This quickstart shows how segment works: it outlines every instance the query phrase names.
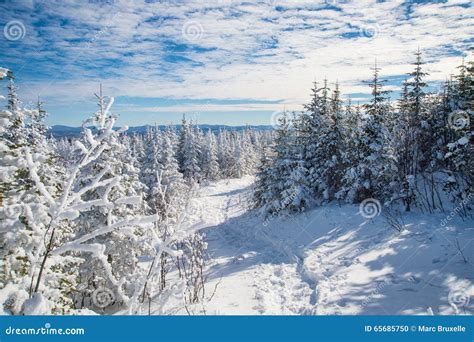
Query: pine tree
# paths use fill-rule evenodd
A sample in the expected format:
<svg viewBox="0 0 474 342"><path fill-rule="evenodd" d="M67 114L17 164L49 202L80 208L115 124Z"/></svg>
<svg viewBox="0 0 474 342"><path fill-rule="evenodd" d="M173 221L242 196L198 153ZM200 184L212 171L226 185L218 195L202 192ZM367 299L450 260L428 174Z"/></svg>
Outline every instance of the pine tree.
<svg viewBox="0 0 474 342"><path fill-rule="evenodd" d="M339 191L335 194L338 200L344 200L351 203L357 200L359 186L354 186L354 182L358 180L357 176L358 166L363 157L362 152L359 148L362 144L363 135L362 126L362 120L361 107L357 105L353 107L349 99L346 107L343 121L344 133L344 145L343 160L345 164L345 168L341 176L341 182Z"/></svg>
<svg viewBox="0 0 474 342"><path fill-rule="evenodd" d="M346 160L344 154L345 146L344 133L342 117L342 103L340 96L339 86L337 82L330 102L329 115L325 118L323 128L321 134L321 148L322 165L319 172L320 178L324 180L323 198L328 201L332 201L341 187L341 182L345 169Z"/></svg>
<svg viewBox="0 0 474 342"><path fill-rule="evenodd" d="M199 142L199 133L192 124L188 124L188 123L183 116L183 122L181 128L178 152L178 160L180 168L180 172L183 174L185 180L189 182L199 182L201 178L201 170L199 166L200 149Z"/></svg>
<svg viewBox="0 0 474 342"><path fill-rule="evenodd" d="M369 198L376 198L384 201L389 199L389 186L391 182L394 170L393 161L388 149L388 132L384 123L384 119L387 115L390 108L388 104L387 93L383 88L385 81L379 77L380 69L375 62L372 80L368 83L371 90L371 101L363 106L367 116L363 123L361 138L357 147L360 152L360 161L358 159L356 168L352 170L350 175L346 175L346 184L350 181L353 185L354 201L360 201Z"/></svg>
<svg viewBox="0 0 474 342"><path fill-rule="evenodd" d="M219 177L220 169L219 171L218 155L216 138L213 132L209 129L206 135L205 142L206 140L206 147L205 152L203 158L203 166L205 167L204 172L204 177L209 180L217 180Z"/></svg>
<svg viewBox="0 0 474 342"><path fill-rule="evenodd" d="M62 284L55 284L57 277L51 277L56 265L69 265L68 259L72 255L92 255L100 264L101 268L96 268L107 276L108 284L112 285L117 294L117 299L125 305L129 304L131 296L126 293L129 289L125 278L120 276L120 272L114 272L107 250L111 251L114 247L106 244L113 241L116 234L123 234L139 226L144 228L156 220L156 216L128 216L121 207L137 205L139 201L138 196L122 196L126 190L120 176L114 174L114 164L101 166L100 160L108 154L114 144L114 140L120 131L113 131L115 116L108 114L114 99L110 99L107 105L100 104L100 110L87 122L96 125L97 134L93 134L89 128L84 128L83 139L75 142L76 150L75 159L71 168L67 170L58 193L51 191L40 175L40 165L29 147L24 149L28 171L36 189L45 199L44 211L47 215L47 228L41 238L45 243L39 254L39 267L33 270L31 279L31 299L24 303L24 308L31 308L29 314L37 313L31 305L35 302L41 301L57 305L60 298L54 295L54 287ZM101 222L103 216L98 216L97 225L91 227L90 231L76 225L82 214L99 207L105 215L105 222ZM81 228L71 235L68 227ZM99 167L93 168L94 163Z"/></svg>
<svg viewBox="0 0 474 342"><path fill-rule="evenodd" d="M396 146L397 154L399 182L401 190L398 194L399 198L403 201L406 211L410 211L415 203L421 205L430 211L436 208L433 191L434 187L433 180L434 166L432 156L432 147L436 144L434 128L436 124L435 111L428 109L434 106L429 104L427 95L424 90L425 86L424 77L428 74L423 71L423 63L419 49L415 54L414 70L409 74L410 78L403 84L402 96L399 102L398 115L398 127L399 142ZM427 190L421 193L419 189L422 180L424 189L431 188L431 196L426 196Z"/></svg>
<svg viewBox="0 0 474 342"><path fill-rule="evenodd" d="M229 133L225 129L221 129L218 136L218 156L219 168L223 177L232 177L233 175L234 162L233 155L234 155L233 150L233 146L229 138Z"/></svg>
<svg viewBox="0 0 474 342"><path fill-rule="evenodd" d="M275 195L273 192L273 185L275 180L273 177L272 169L273 167L273 153L271 147L263 148L263 149L259 164L257 170L256 177L256 181L254 185L253 198L253 204L254 208L265 208L267 203L269 203Z"/></svg>
<svg viewBox="0 0 474 342"><path fill-rule="evenodd" d="M53 163L56 159L53 152L49 147L44 135L46 131L42 122L46 114L40 107L36 110L29 110L22 108L16 94L12 73L9 73L8 100L7 111L2 112L4 128L2 132L2 160L1 164L2 174L2 189L4 197L1 214L2 218L2 262L3 266L2 281L6 295L0 296L7 299L9 311L14 314L28 314L28 307L24 304L34 294L33 281L38 263L44 250L44 239L49 229L50 217L47 209L50 198L45 193L56 197L61 190L62 169ZM68 313L74 306L69 294L75 283L74 272L78 261L72 257L67 258L57 257L50 263L44 273L44 295L51 303L48 313ZM69 236L71 227L62 221L63 232L55 237L59 239ZM38 191L34 184L40 176L42 180L42 191ZM34 176L28 168L31 163L37 164ZM31 118L31 124L27 124L27 118Z"/></svg>
<svg viewBox="0 0 474 342"><path fill-rule="evenodd" d="M327 113L326 112L327 105L326 101L327 85L326 87L326 80L323 88L318 88L317 82L313 82L313 87L311 91L311 102L304 106L307 114L300 117L296 124L299 128L300 134L306 142L303 153L305 165L308 171L308 183L311 190L316 197L320 196L321 189L323 180L320 177L321 164L323 160L320 154L320 135L323 129L324 121L324 117Z"/></svg>
<svg viewBox="0 0 474 342"><path fill-rule="evenodd" d="M275 142L274 151L275 155L271 170L271 175L272 183L267 191L271 196L264 194L260 197L270 199L264 208L265 211L273 214L302 211L309 206L310 200L310 192L307 181L308 177L308 173L302 158L302 146L297 143L295 132L290 129L290 122L286 114L279 119L279 125Z"/></svg>
<svg viewBox="0 0 474 342"><path fill-rule="evenodd" d="M452 201L462 205L462 215L466 215L471 208L468 199L472 194L474 162L472 156L473 135L474 129L474 62L469 62L467 67L464 62L459 68L459 74L456 76L452 91L450 105L451 112L448 115L448 129L450 137L447 146L447 151L444 157L447 164L446 171L448 175L444 187L451 197Z"/></svg>
<svg viewBox="0 0 474 342"><path fill-rule="evenodd" d="M424 80L427 74L424 70L420 51L417 51L413 69L404 83L400 100L393 107L383 85L387 82L380 78L380 69L375 64L369 85L371 92L370 102L361 107L348 104L343 112L338 84L330 97L326 80L322 88L314 82L310 104L305 105L305 112L295 116L291 122L286 119L276 132L271 159L266 152L258 172L254 200L256 206L271 212L279 212L287 194L289 184L284 181L292 178L287 168L298 169L296 157L300 151L304 167L297 178L303 180L312 192L305 200L329 201L336 199L357 202L372 197L381 201L387 206L402 203L406 211L417 209L432 212L443 208L442 184L454 203L463 203L463 215L467 215L471 209L466 202L470 195L474 167L471 156L474 92L473 84L474 62L460 64L458 74L445 84L442 94L431 94L424 91L427 85Z"/></svg>

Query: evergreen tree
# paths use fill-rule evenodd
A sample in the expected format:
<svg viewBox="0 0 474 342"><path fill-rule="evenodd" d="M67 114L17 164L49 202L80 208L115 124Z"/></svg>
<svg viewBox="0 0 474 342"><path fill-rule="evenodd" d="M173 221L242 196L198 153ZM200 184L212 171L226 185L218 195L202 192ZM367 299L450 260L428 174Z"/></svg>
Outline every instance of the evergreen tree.
<svg viewBox="0 0 474 342"><path fill-rule="evenodd" d="M321 139L320 145L322 162L321 168L319 172L320 178L324 180L323 198L328 201L333 200L341 187L341 182L347 162L345 152L345 148L344 131L342 117L342 103L340 96L339 86L337 82L330 102L329 115L325 119L320 139Z"/></svg>
<svg viewBox="0 0 474 342"><path fill-rule="evenodd" d="M275 158L271 170L272 174L270 178L274 181L270 186L269 193L273 195L264 209L270 213L280 213L302 211L310 204L310 192L307 180L308 172L304 165L302 158L302 150L301 145L297 143L295 132L290 129L290 123L286 114L280 118L274 149Z"/></svg>
<svg viewBox="0 0 474 342"><path fill-rule="evenodd" d="M366 116L362 124L362 128L360 138L356 147L359 152L359 158L352 167L345 172L344 180L345 186L348 190L348 201L361 201L367 198L376 198L384 201L390 199L390 187L394 171L393 158L390 153L388 143L390 140L389 133L385 124L384 120L388 115L390 109L387 96L388 92L383 89L383 86L386 81L379 78L380 68L376 65L372 68L373 76L369 84L371 91L371 101L363 106Z"/></svg>
<svg viewBox="0 0 474 342"><path fill-rule="evenodd" d="M319 197L321 193L322 184L324 180L320 178L320 174L319 172L322 168L323 157L320 154L320 147L321 143L320 136L324 128L324 117L327 113L327 84L325 80L324 88L318 88L318 84L314 81L311 93L311 102L304 106L307 114L302 116L297 120L301 122L296 123L302 136L306 143L304 149L304 158L305 166L308 171L308 184L315 197Z"/></svg>
<svg viewBox="0 0 474 342"><path fill-rule="evenodd" d="M219 177L220 169L219 171L218 155L216 138L213 132L209 129L206 135L205 142L206 140L206 147L205 152L203 158L203 164L205 168L204 171L204 177L209 180L217 180Z"/></svg>
<svg viewBox="0 0 474 342"><path fill-rule="evenodd" d="M199 167L200 159L199 133L192 124L189 124L183 116L183 120L181 128L178 152L178 159L180 171L183 175L185 180L189 182L199 182L201 178L201 168Z"/></svg>
<svg viewBox="0 0 474 342"><path fill-rule="evenodd" d="M273 191L273 185L275 180L273 176L272 170L273 160L273 153L271 148L268 147L263 149L259 164L257 170L256 177L256 181L254 186L253 197L253 206L256 208L264 208L266 211L266 204L270 202L275 195L272 191Z"/></svg>
<svg viewBox="0 0 474 342"><path fill-rule="evenodd" d="M444 157L447 164L446 171L448 175L445 184L445 188L451 196L453 202L462 204L462 214L466 215L471 208L469 202L465 200L472 194L474 162L472 156L472 150L474 131L474 63L470 61L466 67L464 62L459 68L459 75L456 76L452 91L450 106L451 111L448 115L448 121L449 141L447 145L447 151Z"/></svg>

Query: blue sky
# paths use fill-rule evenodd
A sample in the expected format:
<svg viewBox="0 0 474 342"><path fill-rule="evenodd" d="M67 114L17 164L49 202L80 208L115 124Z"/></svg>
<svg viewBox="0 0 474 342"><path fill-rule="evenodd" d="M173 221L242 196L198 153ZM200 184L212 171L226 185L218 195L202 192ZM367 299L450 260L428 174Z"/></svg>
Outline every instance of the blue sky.
<svg viewBox="0 0 474 342"><path fill-rule="evenodd" d="M115 97L114 112L120 115L119 124L133 125L178 123L183 113L201 123L238 125L245 124L271 124L272 112L284 110L300 110L307 101L312 81L327 78L331 87L337 80L345 97L364 102L370 89L361 82L370 77L370 69L376 57L395 99L405 74L410 71L414 53L419 47L424 54L429 81L436 85L454 72L462 57L472 58L468 51L474 40L474 13L470 0L436 1L403 1L284 0L240 1L234 0L154 1L94 1L73 2L4 1L0 4L1 50L0 66L14 70L21 98L26 106L40 95L50 115L47 123L77 126L96 109L93 94L102 82L105 94Z"/></svg>

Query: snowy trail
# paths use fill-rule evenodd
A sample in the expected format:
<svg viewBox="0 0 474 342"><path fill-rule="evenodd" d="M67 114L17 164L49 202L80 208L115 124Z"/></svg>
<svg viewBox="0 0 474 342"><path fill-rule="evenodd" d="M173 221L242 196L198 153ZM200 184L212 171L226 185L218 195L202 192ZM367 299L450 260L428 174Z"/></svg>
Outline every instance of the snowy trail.
<svg viewBox="0 0 474 342"><path fill-rule="evenodd" d="M203 187L193 204L208 228L204 228L209 254L205 309L205 314L260 315L282 314L289 315L328 314L426 314L430 308L435 314L474 313L473 303L465 303L466 297L474 295L474 247L474 228L460 219L447 228L439 229L439 222L444 216L412 214L406 216L407 230L400 234L386 224L382 216L369 221L359 215L358 206L348 205L343 206L331 205L287 218L271 217L265 221L247 207L253 177L224 180ZM454 240L461 241L462 254L469 260L465 262L453 244ZM453 292L458 302L452 302ZM195 314L204 313L197 308Z"/></svg>
<svg viewBox="0 0 474 342"><path fill-rule="evenodd" d="M255 281L259 276L262 259L260 254L264 249L256 247L254 237L247 235L246 227L255 223L245 217L247 198L253 178L247 177L240 180L223 180L202 189L200 196L195 201L200 204L204 220L209 223L209 228L204 230L209 247L208 252L210 256L209 271L208 292L214 293L210 302L206 304L207 314L261 314L260 301L257 295L256 290L259 283ZM248 248L252 246L258 248Z"/></svg>
<svg viewBox="0 0 474 342"><path fill-rule="evenodd" d="M248 197L250 193L249 187L253 181L253 177L246 177L239 180L224 180L210 186L203 188L199 197L195 199L195 205L199 205L204 220L211 226L205 230L210 255L208 292L216 289L212 299L206 306L207 313L212 314L304 314L309 310L310 302L313 291L306 282L302 280L299 274L296 255L285 255L278 244L266 235L265 231L266 227L261 218L254 217L247 215Z"/></svg>

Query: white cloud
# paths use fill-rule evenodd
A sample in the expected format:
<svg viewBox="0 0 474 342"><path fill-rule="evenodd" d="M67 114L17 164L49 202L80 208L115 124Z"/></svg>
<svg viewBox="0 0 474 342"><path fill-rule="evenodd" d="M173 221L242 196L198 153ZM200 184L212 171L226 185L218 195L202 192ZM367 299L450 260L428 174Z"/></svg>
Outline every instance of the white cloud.
<svg viewBox="0 0 474 342"><path fill-rule="evenodd" d="M99 81L115 96L194 98L282 100L295 105L307 101L312 81L327 77L332 84L338 79L343 93L367 93L369 89L360 82L370 77L370 68L376 58L384 76L394 76L409 73L413 54L418 47L424 52L430 81L442 81L455 70L461 58L453 56L453 51L466 53L474 32L474 15L469 1L450 1L446 3L412 4L410 10L400 1L375 2L371 1L266 1L250 2L209 0L172 3L127 1L110 4L78 3L31 4L14 15L27 22L28 32L22 46L8 47L6 61L20 66L31 78L23 88L25 95L34 98L38 94L65 103L87 97L96 89ZM197 23L202 30L192 47L182 32L183 25L191 21ZM327 3L334 4L339 10L328 9ZM175 61L176 57L190 61L184 62ZM44 75L44 69L51 75L47 79ZM352 39L343 36L352 33ZM141 111L155 110L148 107Z"/></svg>

